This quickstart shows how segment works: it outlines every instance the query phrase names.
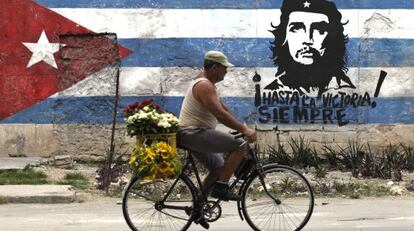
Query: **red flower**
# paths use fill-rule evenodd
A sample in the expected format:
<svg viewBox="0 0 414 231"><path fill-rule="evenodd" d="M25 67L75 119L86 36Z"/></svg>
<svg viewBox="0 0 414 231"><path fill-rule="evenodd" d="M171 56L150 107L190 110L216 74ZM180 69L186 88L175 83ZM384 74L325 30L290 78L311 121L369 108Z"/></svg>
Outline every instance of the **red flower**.
<svg viewBox="0 0 414 231"><path fill-rule="evenodd" d="M148 106L152 104L153 104L153 100L151 99L147 100L145 100L140 104L139 108L144 108L142 107Z"/></svg>

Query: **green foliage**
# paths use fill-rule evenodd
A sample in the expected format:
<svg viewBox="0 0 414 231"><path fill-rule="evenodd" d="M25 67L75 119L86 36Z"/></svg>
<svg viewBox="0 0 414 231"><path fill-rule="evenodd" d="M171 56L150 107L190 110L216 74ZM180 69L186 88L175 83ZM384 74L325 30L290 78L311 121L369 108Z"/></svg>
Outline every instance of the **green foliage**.
<svg viewBox="0 0 414 231"><path fill-rule="evenodd" d="M327 145L323 147L321 155L318 155L317 151L311 146L310 142L300 136L296 139L291 137L288 142L291 151L290 154L282 144L277 147L273 147L269 146L265 152L266 159L264 163L275 163L302 168L314 167L315 169L313 173L316 178L322 178L326 175L327 169L332 170L351 171L353 177L391 179L395 181L402 181L402 170L414 171L414 150L412 146L403 144L395 145L391 144L375 152L372 151L370 145L356 140L350 140L346 147ZM327 158L322 160L320 156L324 156Z"/></svg>
<svg viewBox="0 0 414 231"><path fill-rule="evenodd" d="M383 160L383 165L387 174L389 178L391 178L396 181L401 181L402 179L402 174L401 170L406 168L406 159L403 152L400 152L400 147L398 146L393 145L389 145L383 150L382 155Z"/></svg>
<svg viewBox="0 0 414 231"><path fill-rule="evenodd" d="M78 189L86 189L89 183L89 180L83 174L79 173L68 173L64 176L63 180L59 181L58 184L65 185L70 185Z"/></svg>
<svg viewBox="0 0 414 231"><path fill-rule="evenodd" d="M290 146L291 153L287 152L283 145L279 144L277 148L269 146L265 152L268 159L264 162L278 163L284 165L293 166L302 168L307 167L320 167L321 163L321 160L317 153L315 149L311 147L310 142L306 141L303 136L299 136L299 138L297 139L291 137L288 142L289 148Z"/></svg>
<svg viewBox="0 0 414 231"><path fill-rule="evenodd" d="M321 163L321 159L319 158L317 153L315 149L311 147L310 142L306 141L303 136L299 136L299 138L297 139L291 138L288 142L292 151L293 157L293 161L295 164L295 166L302 167L319 167Z"/></svg>
<svg viewBox="0 0 414 231"><path fill-rule="evenodd" d="M288 154L283 145L278 145L278 147L276 148L271 146L270 145L266 151L267 157L266 162L271 163L277 163L283 165L292 165L292 156Z"/></svg>
<svg viewBox="0 0 414 231"><path fill-rule="evenodd" d="M373 152L368 144L362 144L357 141L349 141L349 145L345 148L339 147L339 151L329 146L325 146L324 149L328 158L328 162L331 169L351 170L353 176L366 178L370 177L386 179L392 179L396 181L402 181L402 170L406 169L410 171L410 161L412 152L412 148L410 146L398 145L389 145L381 150L377 153Z"/></svg>
<svg viewBox="0 0 414 231"><path fill-rule="evenodd" d="M406 161L406 169L409 171L414 171L414 148L412 146L401 144L400 146L405 157Z"/></svg>
<svg viewBox="0 0 414 231"><path fill-rule="evenodd" d="M32 169L26 169L22 170L14 170L0 171L0 185L12 185L31 184L36 185L48 183L46 179L47 177L45 173L39 171L35 171Z"/></svg>
<svg viewBox="0 0 414 231"><path fill-rule="evenodd" d="M337 150L330 146L326 145L324 145L323 148L323 152L325 153L326 159L328 166L329 169L340 169L342 168L341 161L341 157L340 152L337 151Z"/></svg>
<svg viewBox="0 0 414 231"><path fill-rule="evenodd" d="M324 166L318 166L320 167L313 168L311 172L314 177L318 179L322 179L326 177L328 173L327 167L326 169Z"/></svg>
<svg viewBox="0 0 414 231"><path fill-rule="evenodd" d="M328 196L342 196L353 199L358 199L362 197L378 197L385 196L390 194L389 189L383 185L375 183L346 182L335 181L329 184L322 182L318 183L315 187L315 191L317 195Z"/></svg>
<svg viewBox="0 0 414 231"><path fill-rule="evenodd" d="M342 157L341 161L343 166L347 169L351 169L352 174L354 177L358 177L362 167L361 164L364 164L364 159L370 159L365 157L369 156L364 152L364 144L361 144L357 141L353 141L349 140L348 147L344 148L340 147L340 156Z"/></svg>

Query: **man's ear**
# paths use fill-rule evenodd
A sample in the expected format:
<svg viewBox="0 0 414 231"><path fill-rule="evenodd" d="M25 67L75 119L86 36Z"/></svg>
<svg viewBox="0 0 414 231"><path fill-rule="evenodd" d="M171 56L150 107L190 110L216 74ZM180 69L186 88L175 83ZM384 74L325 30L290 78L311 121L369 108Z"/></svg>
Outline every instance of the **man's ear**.
<svg viewBox="0 0 414 231"><path fill-rule="evenodd" d="M219 64L218 63L214 63L212 67L212 69L217 70L219 66Z"/></svg>

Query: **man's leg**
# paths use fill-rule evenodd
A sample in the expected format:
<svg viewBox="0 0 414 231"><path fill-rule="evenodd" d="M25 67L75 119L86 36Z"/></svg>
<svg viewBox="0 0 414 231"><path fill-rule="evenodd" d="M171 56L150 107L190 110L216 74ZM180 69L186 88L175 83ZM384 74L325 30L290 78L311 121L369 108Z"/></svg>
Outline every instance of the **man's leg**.
<svg viewBox="0 0 414 231"><path fill-rule="evenodd" d="M203 186L204 192L206 196L210 195L212 188L213 184L219 179L219 177L223 171L224 170L224 166L223 166L221 167L220 167L213 172L209 172L209 173L206 178L205 178L203 182Z"/></svg>
<svg viewBox="0 0 414 231"><path fill-rule="evenodd" d="M247 147L248 148L247 144L244 144L244 145L240 147L241 148L236 150L232 152L231 152L225 161L224 167L221 172L219 176L218 180L224 182L228 182L231 177L236 170L239 166L248 151Z"/></svg>
<svg viewBox="0 0 414 231"><path fill-rule="evenodd" d="M233 193L228 190L228 182L232 175L240 164L248 150L248 146L244 140L240 138L236 139L231 135L212 129L198 128L194 130L182 130L177 137L177 142L183 146L191 150L194 156L210 170L210 173L204 181L203 185L207 190L207 194L210 190L211 184L215 180L212 196L226 200L239 200L241 197ZM223 152L230 152L225 162L223 159L218 153L222 153ZM217 169L220 167L224 167L221 169Z"/></svg>
<svg viewBox="0 0 414 231"><path fill-rule="evenodd" d="M225 200L240 200L241 196L229 191L229 187L228 182L232 175L239 166L248 150L247 149L247 143L240 148L235 151L231 152L228 157L225 161L224 166L217 181L213 184L213 190L211 196L217 198Z"/></svg>
<svg viewBox="0 0 414 231"><path fill-rule="evenodd" d="M224 182L228 182L231 177L235 171L239 166L248 150L247 148L247 144L241 147L241 148L230 153L229 154L225 161L224 165L213 172L209 172L209 173L203 182L203 187L206 195L209 195L212 189L212 185L218 180Z"/></svg>

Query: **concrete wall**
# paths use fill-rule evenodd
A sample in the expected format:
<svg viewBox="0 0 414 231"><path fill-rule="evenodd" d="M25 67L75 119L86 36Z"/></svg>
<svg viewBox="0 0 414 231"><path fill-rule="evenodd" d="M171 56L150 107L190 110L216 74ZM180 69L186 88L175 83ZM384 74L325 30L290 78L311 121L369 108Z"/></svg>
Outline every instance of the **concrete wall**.
<svg viewBox="0 0 414 231"><path fill-rule="evenodd" d="M200 1L120 1L102 0L89 3L78 0L25 0L17 1L7 0L0 3L0 8L9 10L0 16L2 28L0 42L3 46L0 56L0 156L48 156L69 154L78 159L98 160L103 158L109 145L117 76L120 71L119 100L116 137L116 146L120 153L127 151L134 140L125 136L122 109L130 103L152 97L166 109L178 115L184 94L191 80L202 68L202 59L205 51L213 49L223 51L237 67L229 70L225 80L217 85L223 100L240 120L253 124L258 123L262 145L282 143L292 136L302 135L317 146L330 143L346 144L350 138L380 146L390 143L401 143L414 144L414 100L413 96L414 78L414 28L411 15L414 11L414 3L405 0L381 1L334 1L342 16L342 22L349 22L343 27L350 40L346 43L348 76L356 89L340 89L346 95L369 95L369 103L355 106L349 105L338 108L318 105L315 110L343 110L346 125L338 123L338 118L333 116L324 122L322 113L313 120L295 120L293 112L294 106L300 106L311 113L312 107L279 102L271 104L263 102L263 94L283 89L265 90L265 86L275 81L278 68L271 58L270 43L276 38L268 31L279 24L281 1L238 1L210 2ZM275 119L271 112L275 109L287 108L285 119ZM381 71L386 72L386 76L379 90L379 95L375 95ZM42 54L31 48L43 42L48 44ZM85 38L101 37L99 42L86 42ZM255 72L261 76L260 82L252 81ZM254 104L257 96L262 100L261 104ZM272 116L263 123L268 111ZM117 53L121 56L121 62L117 64ZM292 88L282 88L294 92ZM262 105L269 107L263 111ZM41 36L44 31L46 38Z"/></svg>

